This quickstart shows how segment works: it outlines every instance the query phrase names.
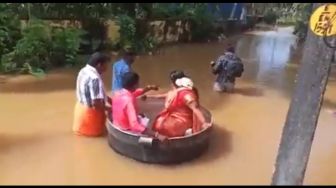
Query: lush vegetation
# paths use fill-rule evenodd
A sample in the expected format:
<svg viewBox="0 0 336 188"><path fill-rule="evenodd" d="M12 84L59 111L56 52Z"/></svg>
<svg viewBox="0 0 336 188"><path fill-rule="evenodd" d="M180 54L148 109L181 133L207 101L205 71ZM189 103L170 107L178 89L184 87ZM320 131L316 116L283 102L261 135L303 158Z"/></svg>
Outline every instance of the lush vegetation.
<svg viewBox="0 0 336 188"><path fill-rule="evenodd" d="M295 3L296 7L295 6L296 10L294 16L296 18L295 21L295 29L294 34L296 34L299 38L300 42L301 41L305 40L308 28L309 18L311 13L312 7L312 3Z"/></svg>
<svg viewBox="0 0 336 188"><path fill-rule="evenodd" d="M303 41L305 39L308 27L309 17L311 13L312 3L257 3L251 3L250 7L256 14L260 14L264 15L264 21L269 24L277 23L281 25L295 25L294 33L298 36L300 41Z"/></svg>
<svg viewBox="0 0 336 188"><path fill-rule="evenodd" d="M213 12L207 11L207 3L33 3L0 3L0 73L11 73L15 72L24 73L31 73L42 72L54 67L73 66L77 64L78 53L91 53L97 49L113 50L117 51L124 48L130 47L141 53L155 50L158 44L153 37L149 35L147 22L153 20L157 20L174 21L179 20L191 23L191 36L193 41L206 41L211 38L216 38L219 33L215 29ZM74 28L57 28L53 27L46 22L41 20L77 20L81 22L82 26L82 30ZM111 41L107 40L105 21L114 19L119 26L119 32L120 36L117 40ZM267 12L268 22L273 24L278 15L271 11ZM23 28L21 23L22 19L28 21L27 25Z"/></svg>
<svg viewBox="0 0 336 188"><path fill-rule="evenodd" d="M191 36L193 41L204 41L209 38L213 37L215 35L213 25L214 20L211 14L206 10L206 4L198 3L178 3L174 4L170 3L145 3L135 7L136 10L133 17L132 14L122 14L116 16L117 23L120 28L119 32L120 34L120 38L114 45L116 49L130 47L141 53L144 52L153 51L156 47L158 43L152 36L148 35L148 28L145 21L156 20L176 21L178 20L185 21L189 21L191 24Z"/></svg>
<svg viewBox="0 0 336 188"><path fill-rule="evenodd" d="M90 53L97 49L113 50L117 51L121 49L130 47L141 53L144 52L153 51L157 45L157 41L149 34L147 25L148 21L155 20L177 21L175 20L188 21L191 25L191 36L193 41L205 41L211 38L215 38L219 34L214 27L214 13L207 11L207 3L33 3L0 3L0 72L5 73L11 73L15 72L24 73L31 73L42 72L51 68L62 66L75 66L77 62L78 53ZM265 23L272 24L289 22L296 25L295 33L303 39L307 29L308 17L310 13L310 3L265 3L261 4L247 3L246 6L251 8L254 14L263 14ZM52 27L47 23L41 20L79 20L82 24L82 30L74 28L58 28ZM120 37L113 42L106 39L106 28L104 24L107 19L112 19L116 21L119 26L119 31ZM27 26L23 27L20 20L28 20Z"/></svg>
<svg viewBox="0 0 336 188"><path fill-rule="evenodd" d="M50 68L59 66L70 65L75 65L77 61L79 47L83 31L73 28L54 28L45 22L40 20L31 19L25 27L21 28L21 24L18 16L13 13L2 4L1 3L0 10L0 35L0 71L3 73L24 73L39 74Z"/></svg>
<svg viewBox="0 0 336 188"><path fill-rule="evenodd" d="M288 24L293 25L295 26L294 33L298 36L299 40L299 41L303 41L305 39L308 27L309 17L311 13L312 5L312 3L291 3L290 6L287 6L280 9L280 7L278 10L279 14L279 18L278 23L281 24Z"/></svg>
<svg viewBox="0 0 336 188"><path fill-rule="evenodd" d="M192 40L197 41L205 41L206 39L215 37L216 34L214 29L213 22L214 19L212 14L208 11L207 10L205 5L200 5L202 6L196 6L191 15L189 19L190 19L191 23L191 30Z"/></svg>
<svg viewBox="0 0 336 188"><path fill-rule="evenodd" d="M278 13L275 11L271 9L269 10L267 10L264 15L264 22L267 24L273 25L276 24L277 20L279 17Z"/></svg>
<svg viewBox="0 0 336 188"><path fill-rule="evenodd" d="M1 54L1 71L5 73L11 73L15 72L24 73L30 73L34 74L39 72L41 73L50 68L67 65L75 65L77 61L78 53L82 31L74 28L52 28L47 24L39 20L31 20L22 31L22 36L11 49L8 49L6 53Z"/></svg>

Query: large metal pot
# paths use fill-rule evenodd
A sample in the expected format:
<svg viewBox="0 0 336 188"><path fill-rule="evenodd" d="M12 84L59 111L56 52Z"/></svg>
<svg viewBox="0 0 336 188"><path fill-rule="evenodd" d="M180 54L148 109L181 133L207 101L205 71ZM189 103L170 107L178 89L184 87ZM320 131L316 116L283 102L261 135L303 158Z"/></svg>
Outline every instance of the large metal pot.
<svg viewBox="0 0 336 188"><path fill-rule="evenodd" d="M149 163L159 163L163 164L174 163L178 163L194 159L202 154L208 147L212 127L209 127L195 134L189 136L170 138L166 142L162 142L144 135L139 135L122 130L108 121L107 125L108 133L108 142L111 148L113 148L116 152L139 161ZM163 108L163 100L148 100L145 102L139 102L139 109L148 115L151 109ZM201 108L208 122L212 122L212 117L210 112L204 108ZM152 117L148 116L152 119L154 118Z"/></svg>

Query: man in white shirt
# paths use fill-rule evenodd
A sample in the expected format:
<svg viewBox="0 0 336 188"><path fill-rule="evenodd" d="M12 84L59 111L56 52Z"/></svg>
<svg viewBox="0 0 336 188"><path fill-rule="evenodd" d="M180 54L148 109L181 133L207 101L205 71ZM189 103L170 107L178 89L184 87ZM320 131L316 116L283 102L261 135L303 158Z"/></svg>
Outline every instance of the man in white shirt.
<svg viewBox="0 0 336 188"><path fill-rule="evenodd" d="M106 117L105 112L106 108L105 103L107 97L105 91L103 82L101 76L107 69L107 65L110 61L110 56L99 52L95 52L90 58L86 66L82 68L79 72L77 77L76 88L76 93L77 101L74 114L74 121L73 130L76 134L88 136L99 136L103 134L105 129L105 123Z"/></svg>

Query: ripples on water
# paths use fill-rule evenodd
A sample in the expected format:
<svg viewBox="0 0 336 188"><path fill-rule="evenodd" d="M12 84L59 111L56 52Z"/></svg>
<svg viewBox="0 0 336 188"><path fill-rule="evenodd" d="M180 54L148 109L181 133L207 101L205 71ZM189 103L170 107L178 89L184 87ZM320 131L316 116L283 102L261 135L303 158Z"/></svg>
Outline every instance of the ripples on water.
<svg viewBox="0 0 336 188"><path fill-rule="evenodd" d="M225 44L217 43L177 45L160 50L160 54L153 56L143 56L138 59L134 68L141 76L142 85L149 83L159 84L164 91L169 88L168 73L174 69L183 69L193 78L200 91L202 104L211 110L214 116L216 125L214 136L209 152L197 160L177 166L148 165L136 162L116 154L108 147L106 138L84 138L74 136L71 131L73 106L75 99L74 87L77 70L59 70L51 72L45 79L39 80L26 76L0 78L0 121L0 184L169 184L270 184L271 177L281 133L295 81L297 62L290 58L290 50L295 41L288 28L281 28L277 31L249 33L240 37L237 43L237 51L245 62L246 70L242 78L238 80L236 93L231 95L212 92L213 75L209 72L209 63L224 51ZM336 184L336 165L332 165L336 156L335 118L322 110L307 173L306 184ZM327 89L325 104L328 108L336 108L336 86L334 81L330 81ZM104 77L108 90L111 84L111 72L108 72ZM331 80L336 77L333 71Z"/></svg>

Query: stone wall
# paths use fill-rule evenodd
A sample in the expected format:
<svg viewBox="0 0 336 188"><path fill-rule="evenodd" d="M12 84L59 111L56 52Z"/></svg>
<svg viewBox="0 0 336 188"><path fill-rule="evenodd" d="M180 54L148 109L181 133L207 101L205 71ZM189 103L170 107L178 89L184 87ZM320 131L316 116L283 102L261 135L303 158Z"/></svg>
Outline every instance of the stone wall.
<svg viewBox="0 0 336 188"><path fill-rule="evenodd" d="M190 25L191 24L185 21L167 21L159 20L157 21L152 21L150 22L145 26L148 33L145 35L154 37L155 40L159 43L166 43L183 42L187 42L191 40ZM106 24L107 32L107 38L112 41L116 41L120 36L119 31L118 33L119 28L117 24L112 20L108 20L105 24Z"/></svg>
<svg viewBox="0 0 336 188"><path fill-rule="evenodd" d="M191 42L191 26L190 22L186 21L176 20L157 20L155 21L151 21L143 27L148 31L146 35L154 37L159 44L171 43L182 42ZM235 33L242 29L242 25L240 21L224 21L226 22L215 23L216 28L220 31L218 32L226 35L230 35L231 33ZM106 30L106 38L113 42L118 41L120 36L119 31L119 27L114 20L108 20L104 23ZM80 21L72 20L45 20L50 24L55 27L71 27L82 28L83 26ZM28 23L25 19L21 21L23 27Z"/></svg>
<svg viewBox="0 0 336 188"><path fill-rule="evenodd" d="M69 27L82 28L82 23L80 21L74 20L45 20L43 21L49 24L53 27L61 27L65 28ZM27 25L28 21L29 20L21 20L21 27L23 28Z"/></svg>
<svg viewBox="0 0 336 188"><path fill-rule="evenodd" d="M152 36L160 43L167 43L182 42L186 42L191 40L190 23L186 21L153 21L149 23L149 27L148 31L149 31L148 35Z"/></svg>

